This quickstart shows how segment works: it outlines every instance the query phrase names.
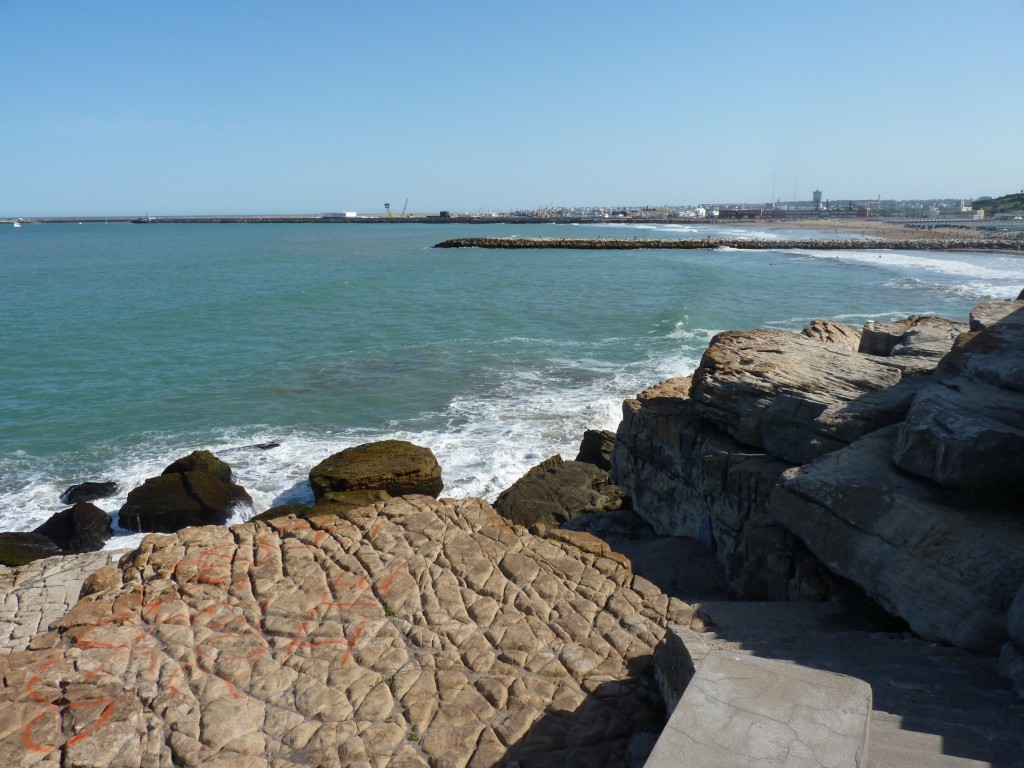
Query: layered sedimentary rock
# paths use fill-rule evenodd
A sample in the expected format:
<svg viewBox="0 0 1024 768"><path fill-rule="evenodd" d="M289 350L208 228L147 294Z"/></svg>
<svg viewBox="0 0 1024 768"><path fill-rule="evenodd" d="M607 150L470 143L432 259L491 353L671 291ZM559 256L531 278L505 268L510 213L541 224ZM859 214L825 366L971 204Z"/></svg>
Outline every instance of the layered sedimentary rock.
<svg viewBox="0 0 1024 768"><path fill-rule="evenodd" d="M866 327L854 354L850 334L812 323L802 336L776 331L730 332L715 336L689 388L684 381L666 384L626 403L613 459L613 476L633 498L634 508L660 531L696 536L713 549L741 594L758 582L779 585L781 574L789 573L788 585L801 584L797 571L823 567L856 585L924 637L976 650L993 651L1008 637L1007 612L1024 579L1024 525L1019 518L1024 459L1024 302L992 302L975 309L968 332L961 323L926 316ZM751 556L754 523L768 530L784 530L791 538L776 535L765 544L763 560ZM1003 655L1024 657L1016 643ZM816 590L790 589L789 594L811 596Z"/></svg>
<svg viewBox="0 0 1024 768"><path fill-rule="evenodd" d="M1024 301L986 302L971 313L971 332L961 335L928 386L917 396L897 436L893 458L901 468L944 485L973 492L981 503L987 496L1016 497L1019 502L1024 492Z"/></svg>
<svg viewBox="0 0 1024 768"><path fill-rule="evenodd" d="M900 370L873 357L854 353L840 347L783 330L728 331L714 337L693 377L690 395L704 418L741 443L759 449L788 462L802 463L844 446L864 434L902 419L917 388L909 381L900 387L902 376Z"/></svg>
<svg viewBox="0 0 1024 768"><path fill-rule="evenodd" d="M912 316L902 320L891 322L869 322L865 324L857 351L864 354L892 358L886 362L901 367L905 375L927 373L934 369L939 360L946 354L959 334L968 330L967 324L932 316Z"/></svg>
<svg viewBox="0 0 1024 768"><path fill-rule="evenodd" d="M649 669L651 654L669 622L686 623L693 610L633 575L621 559L603 555L599 541L580 533L580 542L538 538L504 521L486 503L405 496L342 517L285 518L224 528L206 526L148 538L119 564L94 573L78 604L21 652L0 656L0 756L7 765L82 766L347 766L640 765L663 723Z"/></svg>
<svg viewBox="0 0 1024 768"><path fill-rule="evenodd" d="M771 513L810 547L814 554L833 571L859 585L891 613L901 617L922 637L977 651L995 652L1005 639L1008 607L1024 581L1024 521L1019 510L986 510L960 504L929 483L899 471L891 460L898 425L868 435L846 448L784 473L772 499Z"/></svg>
<svg viewBox="0 0 1024 768"><path fill-rule="evenodd" d="M850 352L856 352L860 349L862 332L845 324L834 321L815 319L800 332L802 336L824 343L831 344Z"/></svg>
<svg viewBox="0 0 1024 768"><path fill-rule="evenodd" d="M613 455L613 478L630 493L635 510L662 536L686 536L700 541L714 553L735 593L750 599L820 599L836 594L842 587L768 511L769 497L782 472L794 465L740 443L703 418L696 404L689 397L690 377L667 380L626 401Z"/></svg>

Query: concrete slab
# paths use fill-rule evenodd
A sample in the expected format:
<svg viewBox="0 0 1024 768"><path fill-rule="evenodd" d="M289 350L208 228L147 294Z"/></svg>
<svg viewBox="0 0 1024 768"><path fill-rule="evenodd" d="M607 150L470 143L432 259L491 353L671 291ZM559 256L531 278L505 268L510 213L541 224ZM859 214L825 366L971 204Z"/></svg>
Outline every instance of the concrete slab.
<svg viewBox="0 0 1024 768"><path fill-rule="evenodd" d="M865 765L872 696L870 687L864 681L779 660L759 658L725 651L712 651L701 662L644 768L808 768L861 768Z"/></svg>

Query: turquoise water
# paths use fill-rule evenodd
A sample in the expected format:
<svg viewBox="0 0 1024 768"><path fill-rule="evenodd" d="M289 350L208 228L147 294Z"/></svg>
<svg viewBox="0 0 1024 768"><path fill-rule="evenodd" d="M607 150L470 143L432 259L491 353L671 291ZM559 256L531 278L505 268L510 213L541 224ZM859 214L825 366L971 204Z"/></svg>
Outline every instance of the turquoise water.
<svg viewBox="0 0 1024 768"><path fill-rule="evenodd" d="M129 489L185 452L208 447L227 458L261 510L276 502L308 499L307 470L332 452L368 440L399 436L432 447L444 467L445 495L495 495L539 460L558 451L571 458L585 427L615 428L623 399L662 378L691 372L712 333L728 328L777 327L797 330L816 316L854 323L929 313L962 318L982 299L1013 297L1024 285L1024 259L999 254L777 251L499 251L430 249L440 239L476 235L661 237L752 236L783 238L801 233L710 226L420 225L84 225L0 227L0 529L30 529L62 507L56 496L71 483L109 478L123 484L120 496L99 503L115 512ZM253 447L270 440L282 443L269 451Z"/></svg>

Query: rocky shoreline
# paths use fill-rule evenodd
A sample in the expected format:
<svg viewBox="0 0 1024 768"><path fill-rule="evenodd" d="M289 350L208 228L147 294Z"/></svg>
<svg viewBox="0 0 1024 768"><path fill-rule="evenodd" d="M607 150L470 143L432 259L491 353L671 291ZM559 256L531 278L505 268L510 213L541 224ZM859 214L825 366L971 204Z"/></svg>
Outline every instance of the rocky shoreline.
<svg viewBox="0 0 1024 768"><path fill-rule="evenodd" d="M731 331L714 337L693 377L664 381L626 402L618 433L587 433L576 461L548 458L490 504L478 499L440 499L441 469L429 450L396 440L361 446L330 456L309 473L317 502L270 509L244 524L225 527L229 507L246 497L223 460L198 450L130 493L124 509L142 530L158 531L113 564L107 552L70 553L102 545L103 524L84 497L36 536L26 564L0 567L0 754L14 766L482 766L643 765L704 653L739 649L722 638L733 612L711 606L726 596L773 605L830 604L866 611L890 627L886 649L921 640L1000 666L1007 687L1024 696L1024 485L1024 293L1015 301L985 302L964 321L919 316L857 328L815 320L799 334L773 330ZM1024 711L1002 703L999 736L984 737L1019 755ZM699 588L685 583L711 559L717 574ZM677 547L697 540L707 553ZM108 493L99 484L80 493Z"/></svg>
<svg viewBox="0 0 1024 768"><path fill-rule="evenodd" d="M837 251L864 250L984 251L1019 253L1024 252L1024 239L987 238L895 239L808 239L773 240L730 238L679 239L626 238L520 238L515 236L496 238L455 238L436 244L434 248L475 248L508 250L529 249L600 250L636 250L659 249L700 250L723 248L743 250L780 250L803 249Z"/></svg>

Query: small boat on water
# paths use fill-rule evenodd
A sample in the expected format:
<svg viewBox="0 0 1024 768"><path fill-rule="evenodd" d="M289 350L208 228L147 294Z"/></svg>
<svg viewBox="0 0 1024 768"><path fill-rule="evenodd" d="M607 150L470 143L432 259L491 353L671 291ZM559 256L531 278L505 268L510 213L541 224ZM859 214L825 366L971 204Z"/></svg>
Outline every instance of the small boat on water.
<svg viewBox="0 0 1024 768"><path fill-rule="evenodd" d="M21 228L21 224L20 220L16 219L12 222L13 227L17 228Z"/></svg>

